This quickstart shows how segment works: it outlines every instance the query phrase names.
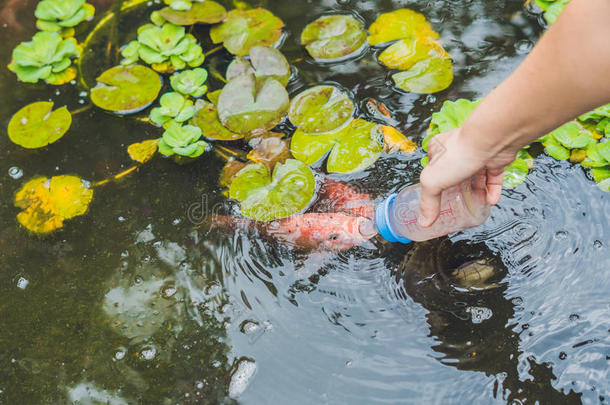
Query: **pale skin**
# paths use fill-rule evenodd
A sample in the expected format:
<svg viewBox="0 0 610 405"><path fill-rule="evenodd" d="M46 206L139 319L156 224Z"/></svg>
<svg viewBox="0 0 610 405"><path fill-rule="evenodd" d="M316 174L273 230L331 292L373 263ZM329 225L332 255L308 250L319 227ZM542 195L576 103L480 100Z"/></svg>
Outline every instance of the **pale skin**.
<svg viewBox="0 0 610 405"><path fill-rule="evenodd" d="M422 172L420 178L422 190L420 204L421 213L419 221L422 226L431 226L439 216L442 192L472 177L476 179L475 184L486 185L488 202L493 206L500 200L504 168L513 161L517 153L521 148L581 114L610 102L610 0L571 0L557 21L547 31L516 71L489 94L472 113L461 127L435 136L428 145L430 163Z"/></svg>

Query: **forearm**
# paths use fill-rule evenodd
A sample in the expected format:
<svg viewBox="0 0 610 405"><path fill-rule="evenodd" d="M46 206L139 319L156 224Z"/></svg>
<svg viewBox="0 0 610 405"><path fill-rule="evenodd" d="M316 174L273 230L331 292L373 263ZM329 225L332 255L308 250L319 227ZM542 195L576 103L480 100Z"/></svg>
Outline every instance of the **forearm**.
<svg viewBox="0 0 610 405"><path fill-rule="evenodd" d="M487 96L462 126L464 141L491 157L503 152L514 152L577 116L610 101L610 0L572 0L556 23L546 32L530 54L513 74Z"/></svg>

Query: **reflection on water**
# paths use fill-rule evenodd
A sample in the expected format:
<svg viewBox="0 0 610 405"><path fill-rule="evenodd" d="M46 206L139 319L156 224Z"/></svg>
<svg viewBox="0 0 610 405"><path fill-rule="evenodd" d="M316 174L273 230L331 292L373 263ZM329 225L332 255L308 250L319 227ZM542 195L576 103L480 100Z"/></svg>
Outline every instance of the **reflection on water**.
<svg viewBox="0 0 610 405"><path fill-rule="evenodd" d="M578 168L540 155L528 180L516 189L506 192L485 226L432 242L400 247L377 241L336 254L320 252L306 254L247 233L195 229L186 216L195 203L234 212L215 184L223 162L212 155L184 167L160 158L96 194L89 213L50 237L33 237L17 226L11 195L31 176L73 173L94 182L129 167L126 144L159 135L152 126L115 117L93 109L76 117L69 134L58 143L39 151L23 150L9 143L5 130L10 114L30 101L52 99L71 108L80 106L82 88L70 85L50 89L46 86L17 84L12 73L0 68L0 193L0 403L64 403L68 401L113 403L230 403L235 398L245 403L548 403L607 403L610 392L609 355L608 254L610 201ZM291 94L314 82L335 81L351 90L362 115L376 119L364 106L370 97L384 101L403 131L416 140L421 139L430 115L447 99L482 96L503 79L525 56L541 31L536 17L523 9L522 1L479 0L418 2L391 0L286 2L269 0L262 3L285 21L290 32L281 48L298 72L290 87ZM447 91L425 97L392 90L387 71L376 63L370 52L354 60L323 66L313 63L298 43L298 34L308 22L329 11L356 13L370 24L379 13L406 6L424 13L440 32L444 45L455 61L456 81ZM332 177L351 182L378 199L416 180L419 170L419 152L409 157L385 156L363 174ZM14 46L32 35L34 0L22 1L10 20L4 6L17 2L2 0L0 16L9 26L0 28L0 58L5 65ZM465 274L480 259L477 278L456 278L455 269ZM222 54L208 62L223 71L231 57ZM89 70L103 70L105 61L91 59ZM97 1L100 11L112 3ZM120 29L131 28L126 19ZM205 37L205 27L195 31Z"/></svg>

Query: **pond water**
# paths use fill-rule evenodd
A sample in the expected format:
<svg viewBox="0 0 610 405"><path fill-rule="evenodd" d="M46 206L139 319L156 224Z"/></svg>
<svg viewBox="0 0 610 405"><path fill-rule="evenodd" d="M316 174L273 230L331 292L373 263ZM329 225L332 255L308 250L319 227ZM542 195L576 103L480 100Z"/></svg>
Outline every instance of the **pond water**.
<svg viewBox="0 0 610 405"><path fill-rule="evenodd" d="M132 165L125 150L127 144L160 135L152 126L92 109L75 116L71 130L60 142L40 150L25 150L11 143L5 133L8 120L16 110L33 101L50 99L73 110L89 102L79 86L23 85L5 68L0 69L0 360L0 404L37 403L248 403L441 403L445 404L534 403L609 403L610 309L609 291L610 195L600 191L579 166L558 162L534 149L535 166L523 185L505 192L484 226L430 242L401 246L374 242L337 254L304 254L247 233L199 230L197 224L211 208L234 209L216 182L224 161L212 153L183 167L167 159L156 159L132 174L97 191L88 213L69 221L63 229L43 238L28 233L16 223L12 197L24 181L36 175L76 174L92 182L106 178ZM418 142L423 136L431 115L446 100L484 96L519 64L543 30L539 16L524 9L522 0L350 1L312 0L282 1L268 0L260 3L286 22L286 36L281 49L300 74L288 87L292 93L312 82L336 81L352 91L361 108L370 96L384 102L400 123L399 128ZM297 41L305 24L325 13L355 13L369 25L382 12L408 6L426 15L454 59L455 80L449 89L431 96L395 92L371 51L356 60L329 65L313 64ZM384 156L364 173L332 177L355 184L378 199L418 180L421 152L408 156ZM2 11L0 60L7 65L12 48L34 34L33 1L13 2L14 20ZM477 291L462 290L447 283L444 274L473 259L487 259L496 269L493 288ZM208 61L222 72L231 56L223 51ZM89 63L92 75L110 67L102 57ZM113 2L96 2L98 18Z"/></svg>

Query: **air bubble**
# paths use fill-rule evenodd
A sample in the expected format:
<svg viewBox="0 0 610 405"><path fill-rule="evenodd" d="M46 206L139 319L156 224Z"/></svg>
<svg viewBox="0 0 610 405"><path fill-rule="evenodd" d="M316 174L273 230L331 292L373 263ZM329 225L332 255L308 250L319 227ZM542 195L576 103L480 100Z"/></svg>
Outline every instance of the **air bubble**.
<svg viewBox="0 0 610 405"><path fill-rule="evenodd" d="M601 249L603 247L603 243L601 241L597 240L595 240L593 246L597 249Z"/></svg>
<svg viewBox="0 0 610 405"><path fill-rule="evenodd" d="M572 321L576 321L580 319L580 316L577 314L572 314L569 316L569 320Z"/></svg>
<svg viewBox="0 0 610 405"><path fill-rule="evenodd" d="M21 169L18 167L14 166L10 168L9 167L8 174L11 178L16 180L21 178L23 175L24 174L22 169Z"/></svg>
<svg viewBox="0 0 610 405"><path fill-rule="evenodd" d="M155 358L156 354L156 350L154 347L150 346L141 351L140 355L140 359L141 358L145 360L151 360Z"/></svg>
<svg viewBox="0 0 610 405"><path fill-rule="evenodd" d="M566 353L562 351L562 352L559 353L559 359L561 360L565 360L567 358L567 354Z"/></svg>
<svg viewBox="0 0 610 405"><path fill-rule="evenodd" d="M25 279L24 277L20 277L17 282L17 287L22 290L24 290L29 284L29 280Z"/></svg>

